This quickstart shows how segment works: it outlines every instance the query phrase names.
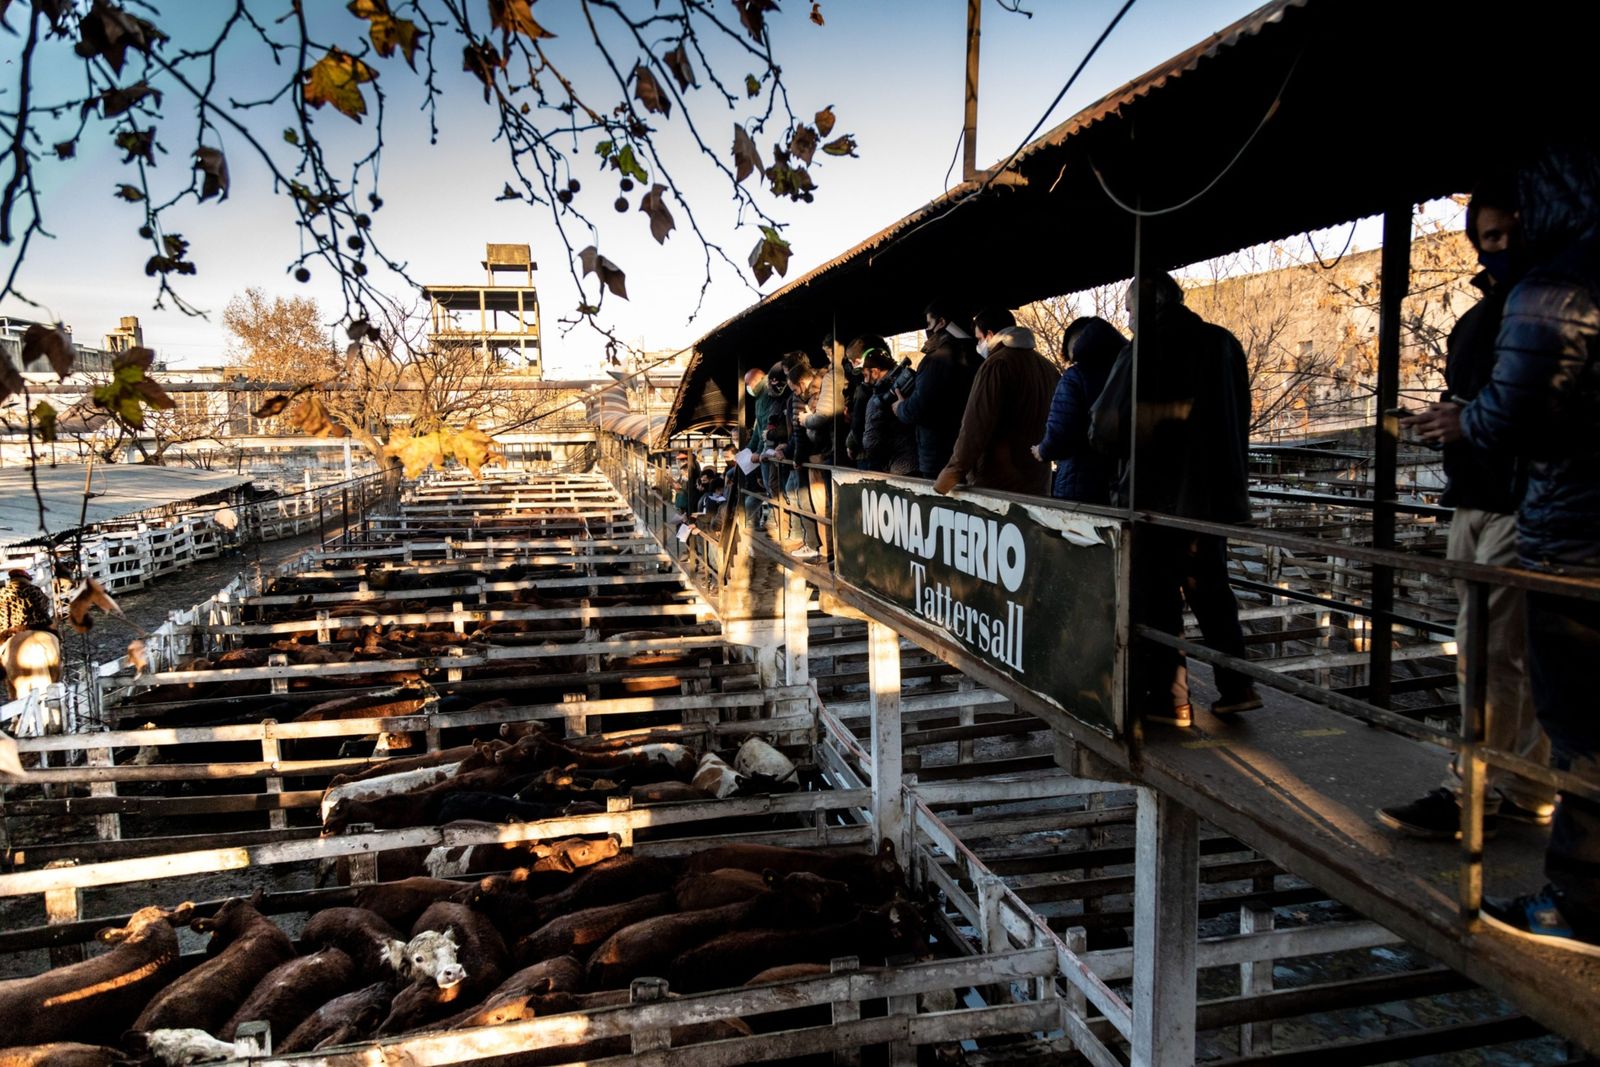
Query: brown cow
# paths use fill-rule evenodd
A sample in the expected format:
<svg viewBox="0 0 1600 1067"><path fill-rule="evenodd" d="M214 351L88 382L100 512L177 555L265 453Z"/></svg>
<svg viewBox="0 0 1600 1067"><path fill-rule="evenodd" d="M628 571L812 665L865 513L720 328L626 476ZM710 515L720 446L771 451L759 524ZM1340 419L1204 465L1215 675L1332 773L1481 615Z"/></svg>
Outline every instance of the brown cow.
<svg viewBox="0 0 1600 1067"><path fill-rule="evenodd" d="M301 942L310 951L334 946L346 953L354 962L358 976L364 980L374 982L396 978L396 972L390 960L389 943L399 939L398 929L372 910L352 907L325 908L311 917L302 931Z"/></svg>
<svg viewBox="0 0 1600 1067"><path fill-rule="evenodd" d="M647 974L662 974L677 956L727 931L750 929L791 929L839 920L849 905L848 891L843 883L829 881L804 871L781 876L767 871L764 891L755 897L717 907L658 916L618 930L595 950L588 967L589 987L596 989L615 988Z"/></svg>
<svg viewBox="0 0 1600 1067"><path fill-rule="evenodd" d="M321 1047L348 1043L370 1037L388 1013L397 988L393 980L376 983L326 1002L294 1029L282 1043L274 1048L276 1054L310 1051Z"/></svg>
<svg viewBox="0 0 1600 1067"><path fill-rule="evenodd" d="M520 940L515 948L518 963L527 964L569 953L585 956L596 946L624 927L672 911L674 899L669 891L639 897L625 902L578 910L552 920Z"/></svg>
<svg viewBox="0 0 1600 1067"><path fill-rule="evenodd" d="M0 1049L0 1067L109 1067L125 1061L127 1057L117 1048L68 1042L55 1042L44 1044Z"/></svg>
<svg viewBox="0 0 1600 1067"><path fill-rule="evenodd" d="M508 967L508 955L503 940L486 917L459 903L440 901L424 912L412 929L409 943L391 942L391 947L405 977L412 982L395 997L390 1012L378 1029L379 1035L400 1033L426 1024L453 1010L476 1003L502 981Z"/></svg>
<svg viewBox="0 0 1600 1067"><path fill-rule="evenodd" d="M559 891L541 897L534 903L540 921L546 921L580 908L588 908L631 900L671 885L675 879L675 873L671 865L660 859L626 854L597 864Z"/></svg>
<svg viewBox="0 0 1600 1067"><path fill-rule="evenodd" d="M351 990L356 981L355 964L347 954L336 948L326 948L311 955L293 959L276 967L266 975L216 1035L221 1040L232 1041L239 1026L251 1021L267 1021L273 1034L289 1034L327 1001Z"/></svg>
<svg viewBox="0 0 1600 1067"><path fill-rule="evenodd" d="M0 1045L33 1045L76 1040L93 1044L109 1044L119 1038L153 994L166 986L178 974L179 952L175 923L187 921L194 905L187 902L172 910L153 906L135 912L125 927L100 930L96 937L116 947L105 954L30 977L0 981Z"/></svg>
<svg viewBox="0 0 1600 1067"><path fill-rule="evenodd" d="M259 890L249 901L237 897L225 902L211 918L194 919L190 927L200 932L211 931L208 959L159 992L146 1006L130 1029L140 1031L167 1029L197 1029L213 1033L228 1020L269 972L296 955L288 936L257 910L261 897Z"/></svg>
<svg viewBox="0 0 1600 1067"><path fill-rule="evenodd" d="M800 929L747 929L722 934L680 955L669 968L670 985L683 994L739 985L771 967L796 963L822 963L839 956L854 955L866 960L912 951L924 946L926 938L921 921L913 906L904 901L899 901L866 910L846 922Z"/></svg>
<svg viewBox="0 0 1600 1067"><path fill-rule="evenodd" d="M455 897L467 888L463 883L435 878L416 877L362 887L356 891L355 906L373 912L399 930L408 930L433 903Z"/></svg>
<svg viewBox="0 0 1600 1067"><path fill-rule="evenodd" d="M690 856L685 865L686 873L714 871L721 868L735 868L759 872L770 869L781 874L806 870L822 877L846 883L859 901L877 903L888 899L904 883L892 843L884 838L876 854L848 850L804 849L752 844L735 844L711 848Z"/></svg>
<svg viewBox="0 0 1600 1067"><path fill-rule="evenodd" d="M515 972L499 984L479 1003L433 1024L435 1029L451 1029L492 1024L511 1020L496 1017L507 1009L517 1013L532 999L560 993L573 993L583 983L583 967L576 958L566 955L543 961Z"/></svg>

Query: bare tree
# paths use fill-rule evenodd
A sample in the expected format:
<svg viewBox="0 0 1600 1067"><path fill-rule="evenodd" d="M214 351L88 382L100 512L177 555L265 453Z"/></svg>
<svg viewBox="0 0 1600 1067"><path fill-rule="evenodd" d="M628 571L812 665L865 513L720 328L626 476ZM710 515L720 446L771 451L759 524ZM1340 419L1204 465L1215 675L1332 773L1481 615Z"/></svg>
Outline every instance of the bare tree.
<svg viewBox="0 0 1600 1067"><path fill-rule="evenodd" d="M617 343L597 317L607 294L626 299L626 273L603 254L600 207L632 212L660 243L682 222L694 236L703 265L702 299L719 262L754 286L786 272L791 247L760 186L775 200L811 202L818 188L813 172L822 158L855 156L857 140L840 130L830 105L812 114L792 108L767 21L775 0L575 0L579 29L557 39L535 16L533 0L351 0L347 5L221 0L205 7L211 19L164 17L152 3L105 0L37 0L0 9L18 45L10 65L14 88L0 96L0 241L11 257L0 273L0 295L29 299L17 284L32 241L48 236L40 173L76 157L80 147L109 135L122 153L126 176L112 194L138 210L137 230L152 250L145 266L162 303L193 311L176 290L180 279L197 271L188 240L167 223L174 207L229 199L231 157L247 156L291 206L303 250L287 267L303 282L319 264L338 278L349 321L367 321L377 310L367 272L375 262L405 276L405 266L385 253L379 220L388 88L398 79L416 79L434 136L449 108L487 107L507 152L503 200L520 200L549 214L565 247L572 279L586 294L568 321L591 323ZM668 152L665 142L683 143L727 182L734 224L760 231L743 264L710 238L673 171L686 154ZM39 82L42 68L81 67L81 88L56 97ZM318 126L327 108L370 130L361 148ZM584 188L578 173L596 164L617 177L623 194ZM446 97L447 71L455 63L476 83L473 92ZM262 69L282 72L264 93L257 79ZM190 165L156 169L167 153ZM810 3L810 21L823 26L822 4ZM661 136L673 124L684 136Z"/></svg>
<svg viewBox="0 0 1600 1067"><path fill-rule="evenodd" d="M1025 305L1014 312L1018 323L1034 332L1038 352L1059 365L1066 365L1062 344L1066 329L1075 319L1086 316L1101 317L1127 334L1127 319L1123 296L1127 283L1113 283L1070 294L1048 298Z"/></svg>

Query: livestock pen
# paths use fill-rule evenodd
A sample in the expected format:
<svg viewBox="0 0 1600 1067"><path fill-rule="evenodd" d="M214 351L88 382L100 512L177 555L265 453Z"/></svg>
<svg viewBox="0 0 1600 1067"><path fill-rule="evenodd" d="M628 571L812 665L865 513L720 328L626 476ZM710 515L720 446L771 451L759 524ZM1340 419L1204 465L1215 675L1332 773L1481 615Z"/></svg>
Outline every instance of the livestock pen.
<svg viewBox="0 0 1600 1067"><path fill-rule="evenodd" d="M90 816L94 839L14 846L12 872L0 876L10 918L0 940L12 973L73 966L99 929L132 921L138 904L195 902L189 917L213 917L227 899L260 891L254 906L296 932L302 917L354 903L420 859L470 893L477 877L574 855L563 843L593 841L592 854L682 864L712 848L782 846L894 857L906 874L904 916L929 910L910 896L929 885L933 839L880 841L875 802L853 740L820 727L814 688L779 682L775 657L724 640L714 613L652 541L635 532L630 510L601 478L419 484L400 506L269 576L249 575L153 635L142 674L124 663L101 679L101 699L118 730L23 740L24 754L65 753L70 763L36 770L24 796L7 796L7 820ZM385 1036L386 1055L459 1060L571 1043L573 1058L655 1049L710 1035L718 1040L685 1053L695 1062L742 1062L885 1043L901 1063L919 1046L1061 1031L1059 939L1040 925L1014 946L998 932L961 934L968 920L959 906L952 916L930 914L933 936L910 935L889 955L871 926L857 951L893 961L869 968L844 951L818 971L747 989L676 997L643 974L624 1003L572 1017L536 1017L477 1032ZM730 756L752 736L767 738L799 765L786 793L746 786L718 799L658 799L648 786L594 791L586 809L506 825L479 821L377 828L356 822L330 834L317 812L331 777L446 753L476 735L481 745L536 730L567 756L675 746ZM754 1033L742 1019L811 1006L821 1011L773 1033ZM242 1027L236 1054L262 1056L290 1035ZM490 858L468 874L442 865L470 849ZM590 865L580 860L567 871L544 869L546 888ZM994 898L984 915L1012 915ZM930 811L917 826L939 830ZM205 963L196 953L179 970Z"/></svg>

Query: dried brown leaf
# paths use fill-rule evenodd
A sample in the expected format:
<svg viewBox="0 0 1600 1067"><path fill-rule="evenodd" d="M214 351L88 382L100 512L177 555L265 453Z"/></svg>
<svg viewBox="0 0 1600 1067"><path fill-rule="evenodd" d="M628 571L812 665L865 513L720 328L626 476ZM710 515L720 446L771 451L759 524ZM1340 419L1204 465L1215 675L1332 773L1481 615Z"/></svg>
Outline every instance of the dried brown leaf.
<svg viewBox="0 0 1600 1067"><path fill-rule="evenodd" d="M87 578L84 584L73 597L69 604L68 613L69 619L76 630L81 633L85 633L92 629L93 621L90 612L96 608L114 616L123 617L122 610L99 582L93 578Z"/></svg>
<svg viewBox="0 0 1600 1067"><path fill-rule="evenodd" d="M752 173L764 173L764 167L755 142L742 125L735 123L733 153L736 170L736 181L742 182Z"/></svg>
<svg viewBox="0 0 1600 1067"><path fill-rule="evenodd" d="M827 154L834 156L846 156L855 157L858 145L853 136L846 134L829 142L823 146L823 151Z"/></svg>
<svg viewBox="0 0 1600 1067"><path fill-rule="evenodd" d="M219 200L226 200L229 189L229 176L226 160L222 150L206 146L196 150L195 168L202 172L202 188L199 198L202 202L216 196Z"/></svg>
<svg viewBox="0 0 1600 1067"><path fill-rule="evenodd" d="M636 64L633 73L635 84L635 96L648 111L670 117L671 101L651 71L642 62Z"/></svg>
<svg viewBox="0 0 1600 1067"><path fill-rule="evenodd" d="M810 21L819 26L825 25L825 21L821 11L820 4L817 0L813 0L809 17Z"/></svg>
<svg viewBox="0 0 1600 1067"><path fill-rule="evenodd" d="M70 338L59 325L53 326L35 324L28 327L22 337L22 362L25 367L42 357L47 360L60 379L65 379L72 371L76 355L75 347Z"/></svg>
<svg viewBox="0 0 1600 1067"><path fill-rule="evenodd" d="M284 394L278 394L268 398L253 411L253 418L264 419L274 417L282 414L286 409L291 401L291 396Z"/></svg>
<svg viewBox="0 0 1600 1067"><path fill-rule="evenodd" d="M684 44L680 42L678 46L666 52L661 58L673 75L679 86L680 91L686 91L692 86L697 86L697 81Z"/></svg>
<svg viewBox="0 0 1600 1067"><path fill-rule="evenodd" d="M830 134L836 123L836 117L832 109L832 104L814 114L814 124L819 137L826 137Z"/></svg>
<svg viewBox="0 0 1600 1067"><path fill-rule="evenodd" d="M555 36L541 26L535 19L531 10L531 0L489 0L490 23L507 34L520 33L532 39L549 38Z"/></svg>
<svg viewBox="0 0 1600 1067"><path fill-rule="evenodd" d="M775 0L732 0L739 14L740 20L750 38L757 44L761 44L764 33L764 14L769 11L776 11L778 6Z"/></svg>
<svg viewBox="0 0 1600 1067"><path fill-rule="evenodd" d="M788 149L788 153L809 165L813 158L818 142L817 130L808 125L802 124L793 133Z"/></svg>
<svg viewBox="0 0 1600 1067"><path fill-rule="evenodd" d="M665 185L656 183L641 200L639 210L649 216L651 233L659 244L664 242L669 234L675 227L675 221L664 200Z"/></svg>
<svg viewBox="0 0 1600 1067"><path fill-rule="evenodd" d="M89 11L79 22L79 40L75 46L75 53L86 60L97 56L104 59L114 72L120 75L129 47L147 56L155 45L168 37L153 24L103 0L96 0Z"/></svg>
<svg viewBox="0 0 1600 1067"><path fill-rule="evenodd" d="M596 246L588 246L579 253L584 275L595 273L602 284L620 298L627 299L625 273L607 258L599 254Z"/></svg>
<svg viewBox="0 0 1600 1067"><path fill-rule="evenodd" d="M488 103L498 70L504 69L506 61L489 41L485 40L480 42L470 43L464 48L463 70L472 74L483 84L483 102Z"/></svg>

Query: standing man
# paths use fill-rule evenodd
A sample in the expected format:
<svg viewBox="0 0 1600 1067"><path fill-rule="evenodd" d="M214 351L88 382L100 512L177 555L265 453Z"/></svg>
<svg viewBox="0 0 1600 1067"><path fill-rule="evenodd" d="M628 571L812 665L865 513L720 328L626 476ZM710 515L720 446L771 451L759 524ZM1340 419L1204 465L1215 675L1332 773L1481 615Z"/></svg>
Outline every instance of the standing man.
<svg viewBox="0 0 1600 1067"><path fill-rule="evenodd" d="M952 454L935 481L935 491L945 495L964 482L975 488L985 488L1043 496L1049 493L1050 467L1031 451L1033 437L1046 418L1060 374L1054 366L1036 351L1033 332L1016 324L1012 311L1002 308L983 310L973 319L978 353L983 357L969 394Z"/></svg>
<svg viewBox="0 0 1600 1067"><path fill-rule="evenodd" d="M950 302L938 299L925 310L927 337L922 350L924 354L910 394L897 393L891 410L901 422L915 428L918 447L918 474L928 478L936 477L950 459L979 360L974 341Z"/></svg>
<svg viewBox="0 0 1600 1067"><path fill-rule="evenodd" d="M1140 367L1137 472L1130 471L1132 411L1132 346L1122 351L1091 414L1091 441L1122 460L1121 478L1112 496L1115 505L1221 523L1244 523L1251 517L1247 488L1247 452L1251 399L1245 355L1236 337L1184 307L1182 287L1163 273L1151 282L1153 305L1143 317L1144 332L1138 339ZM1225 538L1162 527L1137 526L1133 539L1131 618L1176 636L1182 634L1184 601L1194 613L1207 646L1242 660L1246 656L1237 603L1229 581ZM1133 646L1131 680L1133 711L1145 721L1190 726L1192 717L1185 658L1178 650L1140 640ZM1210 710L1220 716L1260 708L1262 702L1248 676L1220 666L1214 673L1220 697ZM1135 322L1136 282L1125 299L1130 321Z"/></svg>
<svg viewBox="0 0 1600 1067"><path fill-rule="evenodd" d="M1484 297L1458 320L1448 339L1445 401L1471 402L1493 377L1496 342L1507 294L1515 283L1512 262L1520 253L1514 182L1507 176L1475 189L1467 211L1466 232L1483 268L1473 280ZM1516 457L1505 450L1489 453L1461 440L1445 446L1442 457L1448 484L1441 502L1454 508L1446 555L1451 560L1495 566L1514 566L1517 561L1516 513L1521 488ZM1497 586L1489 592L1486 625L1488 657L1485 699L1485 740L1490 746L1545 764L1550 747L1537 721L1526 667L1526 602L1523 590ZM1431 840L1456 840L1460 837L1459 770L1454 761L1444 784L1410 803L1379 809L1381 823L1408 835ZM1554 812L1554 793L1547 787L1494 767L1489 768L1484 830L1492 835L1501 819L1547 826ZM1457 675L1466 714L1466 649L1475 647L1476 635L1467 629L1470 587L1462 581L1456 584L1460 603L1456 633L1458 649Z"/></svg>
<svg viewBox="0 0 1600 1067"><path fill-rule="evenodd" d="M1553 146L1519 177L1520 225L1530 269L1506 297L1492 380L1468 405L1438 404L1408 424L1447 446L1463 439L1484 452L1513 454L1528 460L1528 484L1518 512L1518 556L1524 568L1600 582L1600 326L1600 153L1591 145ZM1600 716L1595 713L1593 671L1600 658L1600 601L1532 591L1527 596L1529 676L1538 717L1550 739L1554 764L1600 783ZM1593 954L1600 953L1600 803L1563 791L1553 818L1543 889L1508 901L1483 901L1482 916L1506 928Z"/></svg>
<svg viewBox="0 0 1600 1067"><path fill-rule="evenodd" d="M769 446L767 442L767 428L775 401L773 394L769 387L768 373L760 368L752 368L744 375L744 383L747 394L752 400L753 416L747 445L752 457L761 457ZM754 496L746 495L743 500L746 528L750 530L762 529L761 516L762 501ZM764 489L763 479L756 477L741 479L743 486L760 486Z"/></svg>

